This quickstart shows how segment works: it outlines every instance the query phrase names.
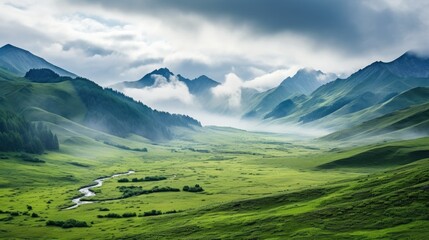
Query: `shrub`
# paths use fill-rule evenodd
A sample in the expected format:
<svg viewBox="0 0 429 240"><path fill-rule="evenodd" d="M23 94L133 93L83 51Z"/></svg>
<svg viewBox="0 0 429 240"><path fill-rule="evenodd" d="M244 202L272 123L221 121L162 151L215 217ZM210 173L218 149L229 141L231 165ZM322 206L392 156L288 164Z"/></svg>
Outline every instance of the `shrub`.
<svg viewBox="0 0 429 240"><path fill-rule="evenodd" d="M152 211L144 212L143 216L152 216L161 215L162 213L161 211L157 210L150 210Z"/></svg>
<svg viewBox="0 0 429 240"><path fill-rule="evenodd" d="M117 181L119 182L129 182L129 179L125 178L122 178Z"/></svg>
<svg viewBox="0 0 429 240"><path fill-rule="evenodd" d="M50 220L46 222L46 226L56 226L64 228L82 227L89 227L89 225L84 221L80 221L73 219L69 219L65 221L56 221Z"/></svg>
<svg viewBox="0 0 429 240"><path fill-rule="evenodd" d="M32 213L31 216L33 218L37 218L40 216L36 213Z"/></svg>
<svg viewBox="0 0 429 240"><path fill-rule="evenodd" d="M110 211L110 209L106 208L99 208L99 211Z"/></svg>
<svg viewBox="0 0 429 240"><path fill-rule="evenodd" d="M131 217L136 217L137 216L136 213L124 213L123 212L122 217L126 218Z"/></svg>
<svg viewBox="0 0 429 240"><path fill-rule="evenodd" d="M21 214L18 212L10 212L10 215L13 216L18 216Z"/></svg>
<svg viewBox="0 0 429 240"><path fill-rule="evenodd" d="M186 186L183 187L183 191L192 192L202 192L205 190L198 184L197 183L194 187L190 187L186 185Z"/></svg>

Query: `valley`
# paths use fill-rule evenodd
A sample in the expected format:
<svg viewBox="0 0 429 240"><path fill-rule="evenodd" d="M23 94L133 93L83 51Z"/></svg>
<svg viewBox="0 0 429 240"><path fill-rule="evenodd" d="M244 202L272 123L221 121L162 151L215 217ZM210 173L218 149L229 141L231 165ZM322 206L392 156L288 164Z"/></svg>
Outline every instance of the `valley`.
<svg viewBox="0 0 429 240"><path fill-rule="evenodd" d="M171 238L204 239L227 234L224 238L238 238L271 236L297 238L312 236L338 238L369 235L383 237L398 232L407 235L413 226L424 230L428 223L425 215L411 221L401 213L393 220L388 212L369 212L364 216L358 212L376 208L371 202L395 201L393 209L407 206L423 209L427 207L427 186L429 179L427 163L429 139L423 139L401 142L381 143L359 148L352 147L340 148L329 142L297 141L285 135L247 132L215 127L209 127L196 133L186 132L188 140L174 141L159 145L145 144L131 140L124 140L119 144L132 144L147 147L148 153L123 150L95 141L90 144L63 143L60 152L48 152L38 157L45 163L31 163L22 161L16 154L1 153L1 193L2 209L0 231L5 238L53 238L63 234L72 239L84 235L93 238ZM93 188L96 195L85 200L109 200L84 205L68 210L64 209L72 206L71 199L79 194L77 190L82 186L92 184L93 179L127 171L132 168L136 172L126 177L130 179L151 176L165 176L166 180L142 182L117 182L122 177L106 179L101 187ZM122 198L118 186L140 186L144 189L151 189L156 186L182 189L185 185L192 186L196 184L202 186L205 192L158 192ZM376 152L370 149L382 149L391 146L399 146L411 155L422 155L407 162L391 162L382 151ZM65 228L46 226L46 221L64 221L68 219L84 220L90 227ZM358 158L359 165L342 164L343 159L352 159L368 152L374 152L370 157L380 159L380 163L376 165ZM338 231L335 223L351 214L358 216L361 220L350 218L355 227ZM112 213L120 215L127 213L136 213L131 217L98 217ZM159 211L165 214L157 216L144 216L144 212ZM276 232L272 224L283 224L282 231ZM383 221L383 231L377 230L377 221ZM346 196L363 196L363 205L360 200ZM18 212L17 216L9 217L6 212ZM30 217L34 211L39 217ZM322 224L319 218L327 218ZM404 196L404 200L393 200ZM336 167L323 167L332 164ZM27 205L33 207L29 211Z"/></svg>
<svg viewBox="0 0 429 240"><path fill-rule="evenodd" d="M310 69L303 69L268 91L245 90L240 94L244 104L237 112L240 122L250 120L257 123L257 132L235 128L205 125L190 116L159 111L119 91L106 87L62 69L27 51L10 45L0 48L0 216L0 238L7 239L423 239L428 234L429 184L428 79L428 59L408 52L390 63L375 62L346 78L321 82L316 79L335 76ZM145 75L139 81L119 83L116 88L154 88L164 84L184 84L208 110L229 116L224 103L213 94L222 84L203 76L190 80L163 67ZM413 66L411 72L403 66Z"/></svg>

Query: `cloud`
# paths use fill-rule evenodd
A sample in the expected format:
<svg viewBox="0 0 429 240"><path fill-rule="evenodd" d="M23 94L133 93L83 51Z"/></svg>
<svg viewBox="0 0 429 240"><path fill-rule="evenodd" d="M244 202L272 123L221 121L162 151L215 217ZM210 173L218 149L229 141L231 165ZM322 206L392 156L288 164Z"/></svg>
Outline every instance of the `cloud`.
<svg viewBox="0 0 429 240"><path fill-rule="evenodd" d="M167 1L147 0L128 0L124 1L104 0L81 0L80 2L102 6L112 9L129 12L157 15L161 14L168 20L169 16L174 16L179 13L186 15L197 15L215 22L221 22L238 27L249 27L257 34L274 34L284 32L291 32L316 39L319 44L341 47L343 51L352 52L357 55L361 50L374 50L378 47L382 47L386 44L391 44L395 41L403 41L412 34L423 30L428 26L422 22L421 17L426 13L421 8L428 7L428 3L421 1L414 1L410 4L405 1L397 1L393 4L389 1L351 0L347 1L341 0L329 0L325 1L313 0L301 0L279 1L275 0L257 1L237 0L233 1L223 0L200 1L186 0ZM415 7L406 7L412 5Z"/></svg>
<svg viewBox="0 0 429 240"><path fill-rule="evenodd" d="M186 108L191 106L196 107L197 105L194 100L194 96L190 93L188 87L184 83L180 81L174 76L172 76L168 79L160 75L153 74L151 77L155 79L154 85L150 87L146 87L142 89L130 88L126 88L123 90L124 94L130 96L136 100L140 101L149 106L158 110L180 113L182 108Z"/></svg>
<svg viewBox="0 0 429 240"><path fill-rule="evenodd" d="M243 82L243 87L247 88L251 88L256 90L260 92L265 91L278 86L283 80L290 76L292 76L297 72L299 68L297 67L292 67L288 69L282 69L274 71L270 73L264 74L253 79L248 81Z"/></svg>
<svg viewBox="0 0 429 240"><path fill-rule="evenodd" d="M161 67L167 67L178 73L192 78L205 74L218 81L231 72L243 79L253 79L259 75L293 67L309 67L327 72L349 74L377 60L389 61L411 49L419 50L429 49L426 41L429 37L429 1L348 0L325 0L257 1L237 0L233 1L219 0L198 1L188 0L126 0L122 1L104 0L75 0L61 1L47 0L36 2L28 0L18 1L0 0L1 13L0 18L0 44L10 43L29 50L64 68L104 85L138 79L145 73ZM265 87L262 81L251 83L262 91ZM277 82L276 77L265 81Z"/></svg>
<svg viewBox="0 0 429 240"><path fill-rule="evenodd" d="M77 40L75 41L71 41L67 42L63 45L63 49L64 51L68 51L71 49L76 49L82 51L83 51L86 56L92 57L96 55L102 56L106 56L110 55L115 51L111 50L105 49L94 44L81 40Z"/></svg>
<svg viewBox="0 0 429 240"><path fill-rule="evenodd" d="M226 99L226 103L227 103L230 109L236 109L240 108L241 104L241 90L243 82L238 76L233 73L230 73L226 75L224 83L213 88L212 90L213 96L219 100L221 100Z"/></svg>

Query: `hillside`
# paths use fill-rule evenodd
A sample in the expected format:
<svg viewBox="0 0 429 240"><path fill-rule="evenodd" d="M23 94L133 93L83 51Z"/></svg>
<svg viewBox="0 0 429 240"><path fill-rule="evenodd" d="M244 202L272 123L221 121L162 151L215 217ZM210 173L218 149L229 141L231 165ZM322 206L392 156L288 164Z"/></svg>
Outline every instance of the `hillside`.
<svg viewBox="0 0 429 240"><path fill-rule="evenodd" d="M117 92L110 89L104 89L96 84L86 79L80 78L59 77L51 72L50 76L43 81L47 70L34 70L32 74L28 74L35 82L26 81L22 79L8 80L4 80L0 72L0 91L1 97L0 106L6 109L12 110L19 113L29 108L38 108L46 111L66 118L91 128L115 135L125 137L131 134L136 134L154 140L159 140L168 139L173 136L172 127L196 127L201 126L199 122L187 116L177 115L156 111Z"/></svg>
<svg viewBox="0 0 429 240"><path fill-rule="evenodd" d="M387 134L394 139L421 136L425 136L429 135L429 103L419 105L396 111L362 123L354 127L339 131L328 135L321 139L328 140L362 140L377 136L380 137Z"/></svg>

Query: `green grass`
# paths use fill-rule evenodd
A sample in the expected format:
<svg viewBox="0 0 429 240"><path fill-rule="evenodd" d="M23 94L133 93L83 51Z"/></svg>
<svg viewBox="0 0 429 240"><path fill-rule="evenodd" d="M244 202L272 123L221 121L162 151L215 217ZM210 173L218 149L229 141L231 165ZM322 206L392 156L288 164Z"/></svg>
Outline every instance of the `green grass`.
<svg viewBox="0 0 429 240"><path fill-rule="evenodd" d="M2 153L0 163L0 210L26 212L29 204L40 218L23 215L9 217L10 214L0 214L0 237L5 238L56 238L79 239L83 237L103 239L113 238L210 239L293 238L298 239L319 238L324 239L340 238L394 238L398 236L422 236L427 233L428 220L421 214L428 211L427 199L428 160L422 159L406 165L407 161L385 166L344 167L321 170L318 166L342 159L352 158L374 149L396 146L409 153L429 149L429 138L343 149L329 143L297 141L284 135L255 133L217 127L207 128L193 133L187 130L178 131L183 139L156 145L138 142L139 136L123 139L93 131L85 131L81 125L51 123L54 130L61 136L61 148L59 152L52 152L37 156L46 163L33 163L20 160L17 153ZM71 204L71 199L78 194L77 189L92 182L96 178L130 170L137 172L127 177L166 176L166 181L118 183L116 178L105 181L102 187L94 189L97 194L92 200L103 200L121 197L118 186L140 186L144 189L150 189L155 186L180 188L186 185L200 184L206 190L202 193L178 192L161 192L84 205L72 210L62 210ZM45 227L47 220L64 221L68 219L86 221L91 227L65 229L58 227ZM175 210L180 212L157 216L121 218L98 218L97 215L134 213L138 215L151 210L158 210L163 212ZM148 153L123 150L96 140L96 135L118 144L131 147L148 147ZM108 212L100 211L100 208L109 208Z"/></svg>

